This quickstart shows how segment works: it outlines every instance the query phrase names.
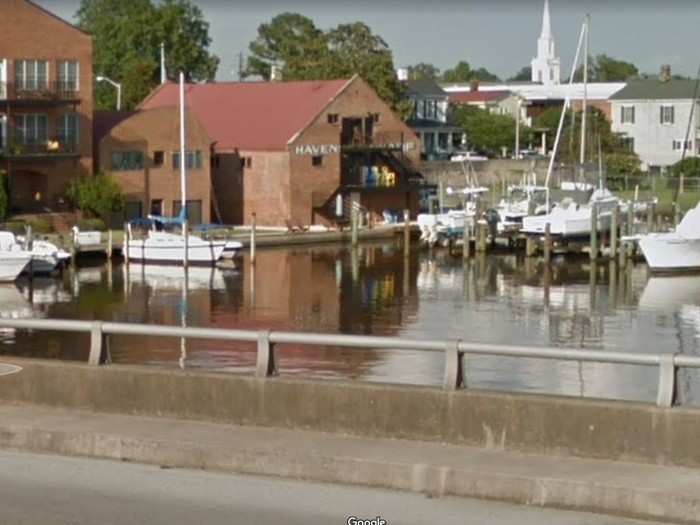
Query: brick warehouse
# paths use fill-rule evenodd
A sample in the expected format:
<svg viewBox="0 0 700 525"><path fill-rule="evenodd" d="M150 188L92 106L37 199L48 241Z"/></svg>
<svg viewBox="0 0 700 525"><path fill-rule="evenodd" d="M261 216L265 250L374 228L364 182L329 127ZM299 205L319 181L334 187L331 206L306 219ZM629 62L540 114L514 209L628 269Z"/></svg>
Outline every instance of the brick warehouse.
<svg viewBox="0 0 700 525"><path fill-rule="evenodd" d="M195 116L211 139L212 219L229 224L249 223L252 213L256 212L259 224L274 226L343 223L348 220L352 202L357 202L368 215L380 220L383 210L401 210L407 208L415 215L418 207L418 195L415 181L421 177L413 167L419 159L418 138L392 111L360 77L347 80L318 81L221 83L186 86L187 111ZM178 87L174 84L165 84L158 87L140 106L141 110L178 106Z"/></svg>
<svg viewBox="0 0 700 525"><path fill-rule="evenodd" d="M59 210L68 208L63 198L67 185L73 177L92 174L92 114L93 104L92 37L28 0L1 0L0 5L0 18L2 26L0 33L0 169L7 171L10 194L10 207L13 212Z"/></svg>
<svg viewBox="0 0 700 525"><path fill-rule="evenodd" d="M179 108L172 106L129 112L96 112L94 138L97 145L95 163L102 173L111 175L120 185L126 197L126 218L131 219L150 214L172 216L179 214L181 204L179 166ZM187 204L189 221L194 224L210 222L211 190L210 156L212 141L194 115L186 113L187 144Z"/></svg>

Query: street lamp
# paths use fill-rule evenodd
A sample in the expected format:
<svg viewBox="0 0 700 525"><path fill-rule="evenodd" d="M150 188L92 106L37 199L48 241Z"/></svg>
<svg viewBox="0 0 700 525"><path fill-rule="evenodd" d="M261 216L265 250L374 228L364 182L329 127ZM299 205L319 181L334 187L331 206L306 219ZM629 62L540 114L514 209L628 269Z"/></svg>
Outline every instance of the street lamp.
<svg viewBox="0 0 700 525"><path fill-rule="evenodd" d="M117 111L121 111L121 93L122 87L121 83L116 82L107 77L103 76L97 76L96 79L99 82L106 82L110 84L117 89L117 100L116 107Z"/></svg>

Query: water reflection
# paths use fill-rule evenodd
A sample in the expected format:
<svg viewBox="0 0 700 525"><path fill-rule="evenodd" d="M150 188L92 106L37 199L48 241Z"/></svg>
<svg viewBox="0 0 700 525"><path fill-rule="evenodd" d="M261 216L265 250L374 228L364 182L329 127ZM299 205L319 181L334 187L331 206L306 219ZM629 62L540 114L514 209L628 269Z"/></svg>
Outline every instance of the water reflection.
<svg viewBox="0 0 700 525"><path fill-rule="evenodd" d="M187 273L180 267L100 264L69 271L59 279L38 279L0 290L0 315L7 315L20 305L26 315L181 325L372 334L617 351L698 353L700 330L700 277L648 278L644 266L620 268L614 264L593 267L584 259L572 262L557 260L549 269L536 259L511 255L477 256L466 263L442 251L414 253L405 258L398 244L361 245L357 250L335 246L258 251L254 268L244 259L234 268L190 268ZM557 393L576 396L655 400L657 376L654 368L466 356L466 381L471 387ZM282 373L321 377L340 377L437 385L442 379L443 363L440 355L417 352L311 348L290 345L280 348ZM252 371L255 363L254 347L250 344L151 337L114 337L111 346L114 362L145 363L174 367L213 367L234 372ZM1 334L2 352L69 359L87 359L87 340L84 336L10 332ZM682 401L696 404L697 373L682 372Z"/></svg>

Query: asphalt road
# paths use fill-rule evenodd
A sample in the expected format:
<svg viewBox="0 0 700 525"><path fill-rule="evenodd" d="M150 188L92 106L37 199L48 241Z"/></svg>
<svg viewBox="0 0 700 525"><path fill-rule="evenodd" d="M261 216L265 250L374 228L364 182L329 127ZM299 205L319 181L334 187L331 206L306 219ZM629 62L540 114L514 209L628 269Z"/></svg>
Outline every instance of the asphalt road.
<svg viewBox="0 0 700 525"><path fill-rule="evenodd" d="M311 525L346 524L350 516L370 519L379 516L388 524L493 525L507 524L526 525L556 524L561 525L628 525L640 523L613 517L522 507L498 503L454 498L432 499L418 494L195 471L172 469L105 461L14 453L0 451L0 524L7 525L126 525L136 524L163 525L300 524Z"/></svg>

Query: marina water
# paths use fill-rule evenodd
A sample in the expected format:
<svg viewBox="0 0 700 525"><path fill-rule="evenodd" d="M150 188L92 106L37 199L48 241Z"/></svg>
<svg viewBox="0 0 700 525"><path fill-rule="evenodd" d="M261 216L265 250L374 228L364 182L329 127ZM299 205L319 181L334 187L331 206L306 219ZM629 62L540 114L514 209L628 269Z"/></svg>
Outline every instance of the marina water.
<svg viewBox="0 0 700 525"><path fill-rule="evenodd" d="M423 339L459 339L472 342L577 348L608 351L700 353L700 276L650 277L644 264L625 270L605 265L592 270L587 260L555 260L550 270L537 259L513 255L490 255L473 258L466 264L444 250L414 251L405 259L400 244L363 244L356 250L338 245L258 250L254 268L244 256L233 268L189 268L186 282L182 267L128 265L96 261L54 278L47 277L0 287L0 316L28 316L162 324L396 336ZM464 357L467 387L471 388L649 401L656 399L657 368L651 367L472 356ZM433 385L441 385L444 361L439 353L367 350L280 345L279 364L281 375ZM251 373L255 364L255 346L245 343L114 336L110 345L112 362L188 368L205 368L230 373ZM0 333L1 354L80 360L87 359L88 335L5 330ZM699 371L682 370L679 377L680 403L700 404Z"/></svg>

